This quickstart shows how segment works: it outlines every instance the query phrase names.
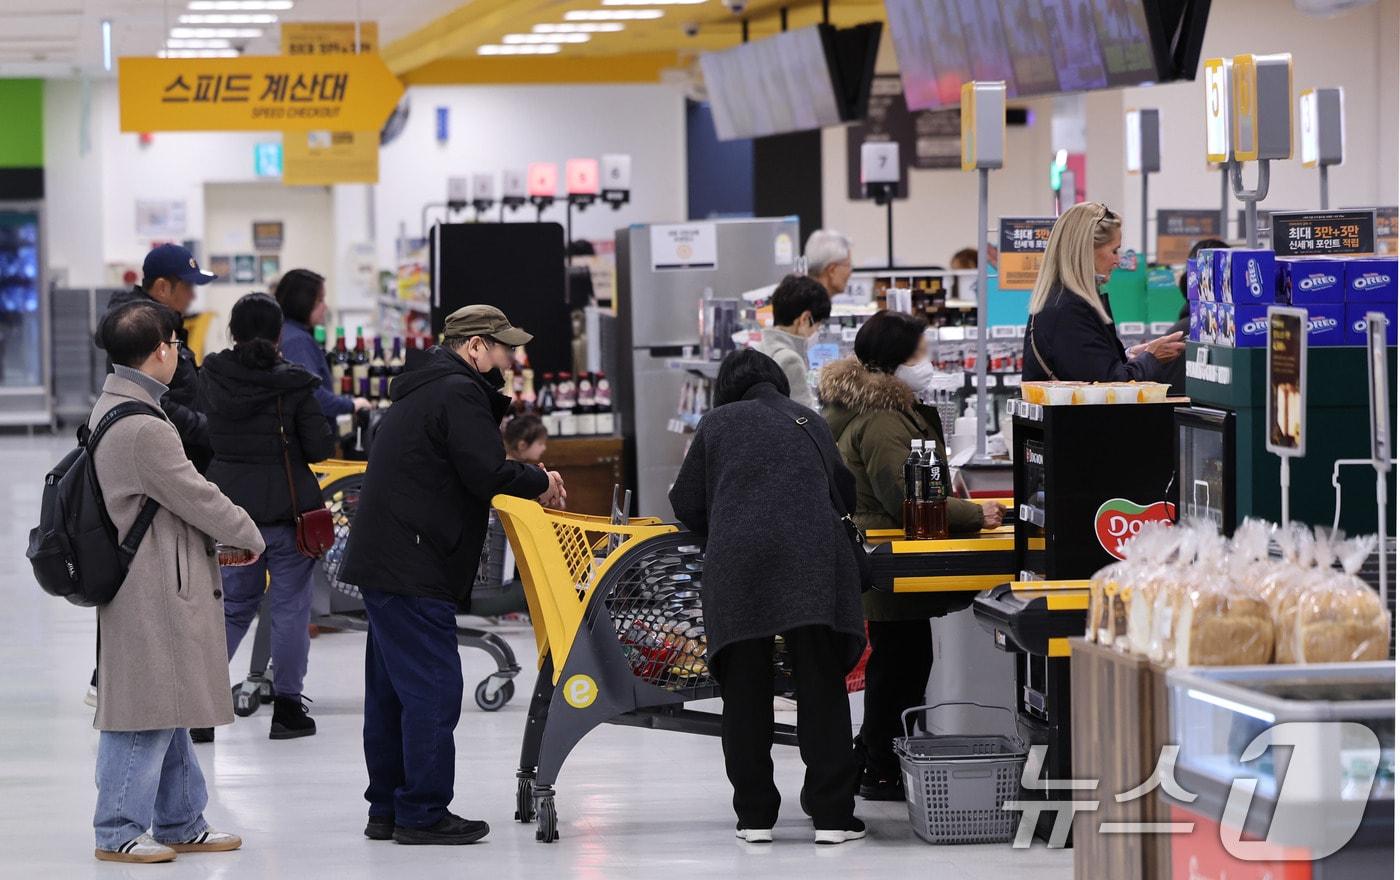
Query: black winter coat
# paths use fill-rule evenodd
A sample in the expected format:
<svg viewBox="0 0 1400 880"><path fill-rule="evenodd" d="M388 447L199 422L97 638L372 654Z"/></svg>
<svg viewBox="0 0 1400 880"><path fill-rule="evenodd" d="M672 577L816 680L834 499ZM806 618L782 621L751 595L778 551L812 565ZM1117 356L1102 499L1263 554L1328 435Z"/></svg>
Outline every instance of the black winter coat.
<svg viewBox="0 0 1400 880"><path fill-rule="evenodd" d="M197 385L198 369L193 352L187 346L187 333L182 327L178 334L181 341L176 372L168 386L169 390L161 399L159 403L179 434L187 456L200 473L206 473L213 454L208 432L207 422L197 405ZM114 293L109 301L108 313L130 302L141 300L157 302L138 285L131 290ZM112 362L107 358L107 372L112 373ZM96 344L101 348L100 337Z"/></svg>
<svg viewBox="0 0 1400 880"><path fill-rule="evenodd" d="M825 423L816 413L790 400L770 383L753 386L743 400L715 408L703 418L668 497L681 523L707 540L701 596L711 657L733 642L768 638L805 625L823 625L846 637L846 670L855 664L865 643L859 578L845 529L832 504L827 472L815 445L794 419L808 417L835 468L838 489L850 510L856 505L855 484Z"/></svg>
<svg viewBox="0 0 1400 880"><path fill-rule="evenodd" d="M1165 367L1151 354L1143 353L1129 360L1113 323L1105 323L1096 311L1079 296L1063 288L1057 288L1051 292L1044 308L1028 320L1024 350L1023 381L1045 381L1053 378L1062 381L1105 382L1140 381L1162 381ZM1106 296L1103 301L1107 312L1108 304Z"/></svg>
<svg viewBox="0 0 1400 880"><path fill-rule="evenodd" d="M199 406L206 415L214 457L205 476L259 525L292 524L294 518L283 453L283 441L278 429L277 400L282 400L282 425L287 441L292 475L296 485L298 514L323 505L319 484L307 465L327 459L334 451L334 437L312 394L320 379L298 366L282 360L272 369L257 369L243 364L232 349L208 355L199 374Z"/></svg>
<svg viewBox="0 0 1400 880"><path fill-rule="evenodd" d="M485 540L491 501L497 493L533 499L549 490L548 477L541 468L506 460L499 425L511 402L455 352L439 347L426 352L419 365L395 378L391 391L392 406L385 412L376 432L340 578L363 589L462 603L469 598Z"/></svg>

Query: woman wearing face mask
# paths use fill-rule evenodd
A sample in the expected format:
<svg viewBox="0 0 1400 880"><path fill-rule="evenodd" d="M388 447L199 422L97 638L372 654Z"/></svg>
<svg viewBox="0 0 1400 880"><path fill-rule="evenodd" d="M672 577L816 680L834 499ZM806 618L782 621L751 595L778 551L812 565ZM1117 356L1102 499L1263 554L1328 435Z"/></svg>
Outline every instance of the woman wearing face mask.
<svg viewBox="0 0 1400 880"><path fill-rule="evenodd" d="M817 402L808 378L808 344L831 314L831 302L824 286L808 276L795 274L785 277L777 287L771 299L775 326L763 330L761 342L755 348L777 362L788 379L791 400L799 404L815 410Z"/></svg>
<svg viewBox="0 0 1400 880"><path fill-rule="evenodd" d="M1064 212L1054 225L1033 292L1025 344L1023 380L1028 381L1076 381L1091 382L1162 381L1167 365L1181 357L1185 347L1181 332L1172 333L1126 350L1117 334L1106 296L1099 289L1117 265L1122 236L1121 218L1101 203L1078 203Z"/></svg>
<svg viewBox="0 0 1400 880"><path fill-rule="evenodd" d="M879 311L866 322L855 338L855 357L833 362L823 369L819 389L826 407L824 411L844 460L856 477L857 503L854 518L863 529L901 529L905 491L903 466L913 440L932 441L947 473L946 448L943 429L936 409L921 403L918 398L933 376L923 319L899 312ZM899 764L891 741L900 734L900 714L907 709L922 704L933 657L929 618L955 610L940 594L894 594L871 591L863 596L872 652L867 667L864 717L858 742L866 754L860 794L869 800L901 800L904 796ZM950 532L968 533L1001 525L1002 513L999 505L949 498L947 510Z"/></svg>

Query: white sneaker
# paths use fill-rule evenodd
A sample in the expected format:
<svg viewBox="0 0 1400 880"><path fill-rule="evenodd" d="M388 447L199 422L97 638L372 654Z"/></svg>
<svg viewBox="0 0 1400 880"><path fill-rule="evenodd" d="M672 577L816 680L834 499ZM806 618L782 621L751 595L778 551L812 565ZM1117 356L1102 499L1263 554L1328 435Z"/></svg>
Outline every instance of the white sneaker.
<svg viewBox="0 0 1400 880"><path fill-rule="evenodd" d="M835 845L851 841L862 839L866 836L866 826L860 819L853 819L847 828L834 830L815 830L815 843L821 845Z"/></svg>
<svg viewBox="0 0 1400 880"><path fill-rule="evenodd" d="M114 850L95 849L94 853L97 860L128 863L160 863L174 861L178 855L173 848L160 844L147 834L143 834Z"/></svg>
<svg viewBox="0 0 1400 880"><path fill-rule="evenodd" d="M741 828L736 830L736 837L748 843L758 844L759 843L771 843L773 839L772 829L749 829Z"/></svg>
<svg viewBox="0 0 1400 880"><path fill-rule="evenodd" d="M85 705L95 709L97 706L97 689L95 685L90 685L87 690L83 701Z"/></svg>
<svg viewBox="0 0 1400 880"><path fill-rule="evenodd" d="M237 850L241 847L242 841L238 835L211 830L205 831L188 841L166 844L177 853L225 852Z"/></svg>

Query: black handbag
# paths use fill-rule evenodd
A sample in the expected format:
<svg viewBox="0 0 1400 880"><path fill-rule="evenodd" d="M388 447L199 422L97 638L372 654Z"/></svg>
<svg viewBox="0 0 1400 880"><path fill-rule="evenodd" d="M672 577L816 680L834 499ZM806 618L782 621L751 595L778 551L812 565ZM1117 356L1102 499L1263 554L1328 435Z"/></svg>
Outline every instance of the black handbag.
<svg viewBox="0 0 1400 880"><path fill-rule="evenodd" d="M785 411L773 401L760 397L759 400L784 416L792 419L811 440L826 471L829 494L832 506L845 528L856 565L862 593L873 587L873 574L864 532L855 522L835 486L834 466L820 437L814 431L807 416L795 416Z"/></svg>

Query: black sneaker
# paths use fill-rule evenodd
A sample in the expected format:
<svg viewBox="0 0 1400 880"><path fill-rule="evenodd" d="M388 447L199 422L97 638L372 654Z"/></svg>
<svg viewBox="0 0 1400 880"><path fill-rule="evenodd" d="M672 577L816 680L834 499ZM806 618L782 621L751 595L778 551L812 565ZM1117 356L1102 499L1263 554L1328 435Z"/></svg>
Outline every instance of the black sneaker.
<svg viewBox="0 0 1400 880"><path fill-rule="evenodd" d="M412 828L396 825L392 837L397 843L405 845L462 845L474 843L489 835L489 825L484 821L464 819L449 812L435 824L426 828Z"/></svg>
<svg viewBox="0 0 1400 880"><path fill-rule="evenodd" d="M863 799L871 801L903 801L905 797L903 778L898 774L888 778L882 778L866 771L862 778L859 790L859 794Z"/></svg>
<svg viewBox="0 0 1400 880"><path fill-rule="evenodd" d="M285 697L278 695L274 700L274 713L271 725L270 739L281 740L310 736L316 734L316 724L309 714L305 703L310 701L303 696Z"/></svg>
<svg viewBox="0 0 1400 880"><path fill-rule="evenodd" d="M853 817L843 828L835 829L816 829L815 834L815 843L821 845L834 845L861 839L866 836L866 826L862 821Z"/></svg>
<svg viewBox="0 0 1400 880"><path fill-rule="evenodd" d="M198 744L207 743L211 743L215 741L214 728L208 727L206 728L191 728L189 732L192 742Z"/></svg>
<svg viewBox="0 0 1400 880"><path fill-rule="evenodd" d="M383 816L370 815L364 830L364 836L369 839L379 841L394 840L395 823L393 815Z"/></svg>

